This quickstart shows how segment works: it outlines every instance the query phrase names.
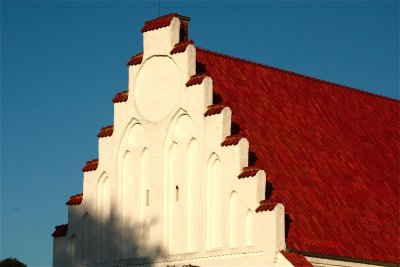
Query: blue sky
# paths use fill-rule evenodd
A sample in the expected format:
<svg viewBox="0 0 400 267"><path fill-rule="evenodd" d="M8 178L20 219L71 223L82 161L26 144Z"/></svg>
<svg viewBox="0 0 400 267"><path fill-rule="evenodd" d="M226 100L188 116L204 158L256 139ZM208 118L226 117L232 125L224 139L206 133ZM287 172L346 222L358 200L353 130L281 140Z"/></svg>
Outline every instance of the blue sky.
<svg viewBox="0 0 400 267"><path fill-rule="evenodd" d="M140 29L145 21L158 16L158 3L153 1L96 2L92 1L41 2L1 1L1 233L0 258L16 257L30 266L50 266L52 259L52 233L55 225L67 223L67 210L65 203L69 196L82 191L82 174L81 169L86 161L97 157L97 133L102 126L112 124L113 114L113 104L111 100L116 93L127 88L127 62L130 56L142 50L142 39ZM353 87L393 98L399 99L399 1L281 1L185 1L161 2L161 14L176 12L191 17L189 37L195 41L196 46L274 66Z"/></svg>

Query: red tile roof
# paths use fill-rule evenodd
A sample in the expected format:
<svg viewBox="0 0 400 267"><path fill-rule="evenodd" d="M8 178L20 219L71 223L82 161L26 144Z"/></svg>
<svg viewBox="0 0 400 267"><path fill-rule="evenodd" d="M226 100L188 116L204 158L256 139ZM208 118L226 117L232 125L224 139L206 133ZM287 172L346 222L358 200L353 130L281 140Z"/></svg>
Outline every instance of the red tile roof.
<svg viewBox="0 0 400 267"><path fill-rule="evenodd" d="M264 200L260 201L260 204L255 211L257 212L255 213L266 211L272 211L279 202L270 200Z"/></svg>
<svg viewBox="0 0 400 267"><path fill-rule="evenodd" d="M171 56L173 54L180 53L184 52L188 46L188 45L192 44L193 46L194 42L191 40L187 41L186 41L175 44L173 49L170 52Z"/></svg>
<svg viewBox="0 0 400 267"><path fill-rule="evenodd" d="M90 161L87 161L85 165L82 169L83 172L93 171L97 169L98 165L98 159L94 159Z"/></svg>
<svg viewBox="0 0 400 267"><path fill-rule="evenodd" d="M143 59L143 53L139 53L139 54L132 56L128 63L127 64L128 66L137 65L141 64L141 63Z"/></svg>
<svg viewBox="0 0 400 267"><path fill-rule="evenodd" d="M281 252L286 259L295 267L313 267L313 265L304 257L306 256L296 253L281 251Z"/></svg>
<svg viewBox="0 0 400 267"><path fill-rule="evenodd" d="M172 13L157 18L152 20L146 21L145 24L141 30L141 32L145 32L161 28L169 26L171 22L174 17L178 17L181 20L185 21L189 21L191 19L190 18L182 16L176 13Z"/></svg>
<svg viewBox="0 0 400 267"><path fill-rule="evenodd" d="M220 114L222 111L226 106L222 104L214 104L216 105L212 105L208 106L207 110L204 115L205 116L209 116L213 115Z"/></svg>
<svg viewBox="0 0 400 267"><path fill-rule="evenodd" d="M250 150L255 152L258 158L257 165L269 172L268 181L273 184L272 198L281 199L292 219L287 238L288 247L295 250L351 258L400 263L399 254L400 249L399 224L399 162L400 102L395 100L283 70L223 55L202 49L197 49L197 61L205 65L208 75L213 79L214 91L222 97L223 102L233 110L232 120L239 124L250 144Z"/></svg>
<svg viewBox="0 0 400 267"><path fill-rule="evenodd" d="M83 199L83 193L79 193L81 194L75 194L77 195L70 196L69 200L66 203L66 205L77 205L81 204L81 203Z"/></svg>
<svg viewBox="0 0 400 267"><path fill-rule="evenodd" d="M122 91L124 92L120 92L116 94L112 101L114 103L126 102L128 99L128 91Z"/></svg>
<svg viewBox="0 0 400 267"><path fill-rule="evenodd" d="M187 83L186 84L187 87L189 87L193 85L201 84L205 77L206 77L208 76L204 73L200 73L202 74L198 74L191 76L191 77Z"/></svg>
<svg viewBox="0 0 400 267"><path fill-rule="evenodd" d="M97 137L101 138L106 137L112 136L113 132L113 125L111 125L101 128L100 132L97 135Z"/></svg>
<svg viewBox="0 0 400 267"><path fill-rule="evenodd" d="M54 237L58 237L65 236L67 234L68 228L68 224L62 224L64 225L59 225L55 227L55 230L52 235Z"/></svg>
<svg viewBox="0 0 400 267"><path fill-rule="evenodd" d="M172 13L164 16L162 16L152 20L146 21L145 24L141 30L141 32L144 32L161 28L169 26L171 22L174 17L178 16L178 14L176 13Z"/></svg>
<svg viewBox="0 0 400 267"><path fill-rule="evenodd" d="M222 141L221 146L226 146L237 145L242 138L244 137L240 135L230 135L232 136L227 136L223 142Z"/></svg>
<svg viewBox="0 0 400 267"><path fill-rule="evenodd" d="M261 168L253 167L244 167L238 177L239 179L248 177L252 177L255 176L260 169Z"/></svg>

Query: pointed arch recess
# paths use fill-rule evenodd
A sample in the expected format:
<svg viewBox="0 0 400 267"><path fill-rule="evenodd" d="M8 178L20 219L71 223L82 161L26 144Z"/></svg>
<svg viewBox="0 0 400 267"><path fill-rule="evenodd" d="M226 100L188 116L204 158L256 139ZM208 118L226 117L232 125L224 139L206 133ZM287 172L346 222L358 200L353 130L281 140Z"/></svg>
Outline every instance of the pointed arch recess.
<svg viewBox="0 0 400 267"><path fill-rule="evenodd" d="M213 249L222 247L222 236L223 232L222 219L222 184L221 173L222 169L221 164L219 157L216 153L212 153L208 160L207 169L207 244L208 249Z"/></svg>
<svg viewBox="0 0 400 267"><path fill-rule="evenodd" d="M108 225L109 225L111 205L111 188L109 179L107 173L104 171L98 180L97 189L97 209L98 221L99 221L97 229L97 259L101 261L106 258L106 254L107 252L106 248L108 243L109 236L107 234Z"/></svg>
<svg viewBox="0 0 400 267"><path fill-rule="evenodd" d="M238 247L238 219L239 221L238 212L238 197L236 192L232 191L230 195L230 202L229 227L230 231L229 236L230 243L230 248L234 248Z"/></svg>

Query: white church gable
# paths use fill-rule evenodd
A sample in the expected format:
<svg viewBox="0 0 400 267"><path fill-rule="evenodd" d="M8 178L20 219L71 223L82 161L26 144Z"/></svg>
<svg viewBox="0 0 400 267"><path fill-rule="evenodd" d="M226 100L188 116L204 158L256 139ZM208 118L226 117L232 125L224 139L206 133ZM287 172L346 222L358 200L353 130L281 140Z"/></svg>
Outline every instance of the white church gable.
<svg viewBox="0 0 400 267"><path fill-rule="evenodd" d="M213 80L205 74L196 73L196 49L193 42L186 41L188 18L174 15L167 26L143 31L143 54L136 56L129 68L129 81L127 99L114 104L114 125L106 129L108 133L99 139L99 158L84 172L83 189L83 202L79 205L69 205L68 227L67 234L54 238L54 266L125 266L148 265L161 266L206 265L265 266L292 266L279 252L285 249L284 208L282 204L275 204L261 212L255 212L265 195L266 175L263 170L248 169L249 141L231 132L231 108L213 104ZM250 171L251 175L239 176L244 170Z"/></svg>

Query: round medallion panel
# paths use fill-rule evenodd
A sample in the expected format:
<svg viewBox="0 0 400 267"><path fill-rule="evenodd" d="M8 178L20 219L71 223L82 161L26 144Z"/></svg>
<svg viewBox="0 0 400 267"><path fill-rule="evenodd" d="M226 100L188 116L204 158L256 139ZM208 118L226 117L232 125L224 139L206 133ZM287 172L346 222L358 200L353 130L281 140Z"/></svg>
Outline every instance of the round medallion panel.
<svg viewBox="0 0 400 267"><path fill-rule="evenodd" d="M180 75L179 70L173 60L168 57L160 57L153 57L147 60L139 71L135 87L135 99L136 105L139 111L147 120L154 121L158 121L166 117L176 105L179 97Z"/></svg>

